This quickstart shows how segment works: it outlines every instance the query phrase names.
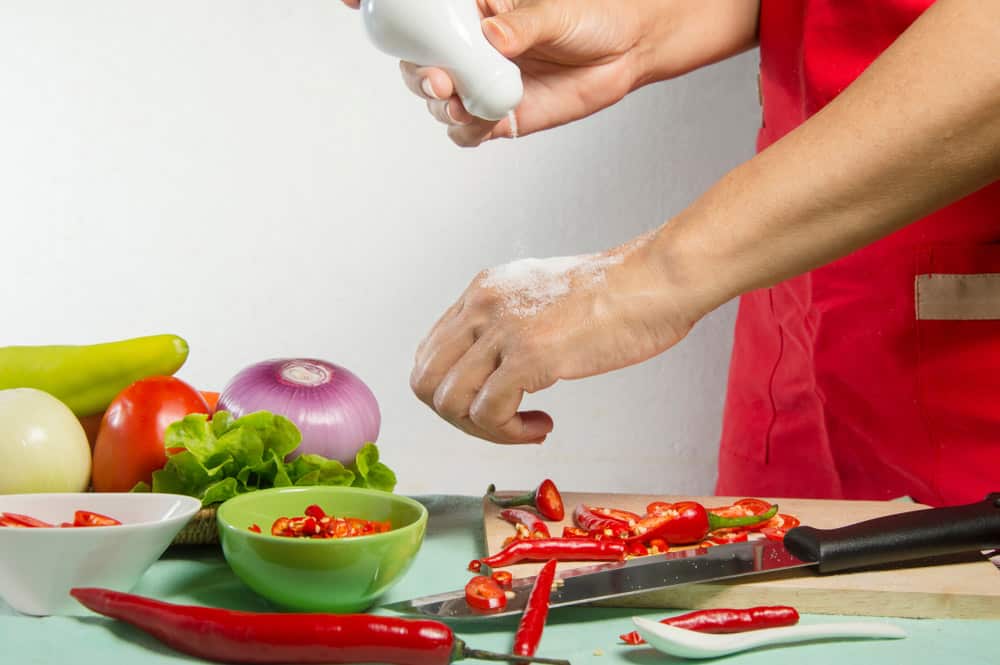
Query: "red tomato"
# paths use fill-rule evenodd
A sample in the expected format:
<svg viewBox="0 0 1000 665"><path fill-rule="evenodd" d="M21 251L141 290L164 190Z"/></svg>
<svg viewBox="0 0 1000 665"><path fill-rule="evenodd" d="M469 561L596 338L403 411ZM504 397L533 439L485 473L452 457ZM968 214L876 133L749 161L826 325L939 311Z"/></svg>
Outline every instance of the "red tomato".
<svg viewBox="0 0 1000 665"><path fill-rule="evenodd" d="M152 472L165 466L164 431L169 425L192 413L209 413L208 405L196 389L174 377L150 377L134 383L119 394L105 412L94 449L92 482L94 490L101 492L129 492L139 481L151 483Z"/></svg>
<svg viewBox="0 0 1000 665"><path fill-rule="evenodd" d="M201 395L205 400L209 408L209 413L214 413L220 396L220 392L206 391L200 391Z"/></svg>
<svg viewBox="0 0 1000 665"><path fill-rule="evenodd" d="M465 587L465 593L466 601L471 607L482 610L502 609L507 603L507 598L505 592L497 582L489 577L480 575L472 578Z"/></svg>

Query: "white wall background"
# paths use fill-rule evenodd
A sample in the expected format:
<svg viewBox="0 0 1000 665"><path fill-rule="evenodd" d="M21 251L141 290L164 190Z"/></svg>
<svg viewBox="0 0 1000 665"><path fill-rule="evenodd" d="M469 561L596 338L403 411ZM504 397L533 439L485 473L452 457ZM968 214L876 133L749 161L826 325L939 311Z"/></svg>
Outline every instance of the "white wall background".
<svg viewBox="0 0 1000 665"><path fill-rule="evenodd" d="M558 131L469 150L457 149L400 83L396 62L367 45L357 16L335 0L179 0L153 3L125 0L1 0L0 22L0 344L88 343L162 332L181 334L193 351L180 376L204 389L219 389L234 372L252 362L275 356L314 355L348 366L366 380L380 399L384 424L379 443L385 461L398 470L402 492L479 493L492 480L504 487L526 487L549 475L565 489L702 493L712 488L734 309L732 303L707 318L680 347L649 363L602 377L562 384L530 398L527 405L552 412L557 429L544 447L498 447L464 436L415 400L407 387L413 351L431 325L480 269L522 257L574 254L611 247L662 222L684 207L728 169L750 156L758 117L754 53L638 92L613 109Z"/></svg>

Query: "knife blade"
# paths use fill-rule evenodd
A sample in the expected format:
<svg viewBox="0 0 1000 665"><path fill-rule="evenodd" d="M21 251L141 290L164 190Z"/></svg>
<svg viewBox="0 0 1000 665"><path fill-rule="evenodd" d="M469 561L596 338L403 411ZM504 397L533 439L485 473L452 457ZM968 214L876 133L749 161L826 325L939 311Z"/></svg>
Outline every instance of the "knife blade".
<svg viewBox="0 0 1000 665"><path fill-rule="evenodd" d="M821 574L960 553L1000 548L1000 493L992 493L984 501L960 506L920 510L881 517L834 529L820 529L804 526L789 530L783 541L755 540L705 548L695 548L615 562L590 565L559 572L550 597L550 607L556 608L635 594L687 584L730 579L812 566ZM442 620L487 620L522 614L535 579L526 577L514 580L505 608L498 611L480 611L466 604L464 589L387 604L382 608L405 614L415 614Z"/></svg>

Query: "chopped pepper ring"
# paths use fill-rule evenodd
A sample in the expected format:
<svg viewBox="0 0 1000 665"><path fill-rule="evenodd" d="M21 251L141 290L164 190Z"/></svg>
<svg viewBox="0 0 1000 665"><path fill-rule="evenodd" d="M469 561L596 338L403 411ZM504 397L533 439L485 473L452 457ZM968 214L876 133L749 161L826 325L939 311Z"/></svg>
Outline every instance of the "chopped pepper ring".
<svg viewBox="0 0 1000 665"><path fill-rule="evenodd" d="M122 524L119 520L95 512L83 510L76 510L73 522L61 522L59 528L117 526ZM37 528L55 528L56 524L51 524L30 516L16 513L4 512L0 514L0 527Z"/></svg>
<svg viewBox="0 0 1000 665"><path fill-rule="evenodd" d="M505 607L507 603L506 593L501 587L499 583L490 577L480 575L471 578L465 587L465 598L469 606L479 610L488 611L501 609Z"/></svg>
<svg viewBox="0 0 1000 665"><path fill-rule="evenodd" d="M317 505L309 505L302 516L277 518L271 526L270 535L286 537L324 539L335 538L346 538L383 533L392 530L391 521L376 521L350 517L337 517L327 514ZM257 532L257 525L249 525L249 530Z"/></svg>
<svg viewBox="0 0 1000 665"><path fill-rule="evenodd" d="M504 570L492 571L491 578L499 584L503 589L512 588L513 576L509 571Z"/></svg>

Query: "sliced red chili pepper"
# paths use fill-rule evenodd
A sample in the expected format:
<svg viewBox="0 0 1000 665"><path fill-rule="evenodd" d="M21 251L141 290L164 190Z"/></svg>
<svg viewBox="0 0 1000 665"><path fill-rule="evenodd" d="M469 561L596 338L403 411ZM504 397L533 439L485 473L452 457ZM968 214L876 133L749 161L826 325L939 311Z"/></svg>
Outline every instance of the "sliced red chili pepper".
<svg viewBox="0 0 1000 665"><path fill-rule="evenodd" d="M507 595L497 582L489 577L483 576L475 576L465 585L465 595L466 601L471 607L481 610L494 610L501 609L507 605Z"/></svg>
<svg viewBox="0 0 1000 665"><path fill-rule="evenodd" d="M619 637L622 642L629 645L639 645L644 643L644 641L640 634L636 631L632 631L625 634L620 635Z"/></svg>
<svg viewBox="0 0 1000 665"><path fill-rule="evenodd" d="M519 537L532 538L550 538L550 533L546 524L536 515L528 510L513 508L508 508L500 511L500 517L505 520L515 525L518 532Z"/></svg>
<svg viewBox="0 0 1000 665"><path fill-rule="evenodd" d="M514 542L499 552L480 560L482 564L495 568L513 564L523 561L546 561L551 558L566 561L594 561L621 560L625 553L625 543L621 541L582 539L571 538L567 539L554 539L521 540Z"/></svg>
<svg viewBox="0 0 1000 665"><path fill-rule="evenodd" d="M561 521L564 517L564 507L561 495L553 482L549 479L545 479L535 490L523 495L507 498L496 497L496 487L491 484L487 489L486 496L493 503L503 508L507 508L525 505L533 506L545 518L554 521Z"/></svg>
<svg viewBox="0 0 1000 665"><path fill-rule="evenodd" d="M628 511L613 508L601 507L591 507L590 510L599 517L615 520L627 525L631 526L638 522L641 518L638 514Z"/></svg>
<svg viewBox="0 0 1000 665"><path fill-rule="evenodd" d="M654 515L663 513L667 513L673 510L673 504L671 503L660 501L655 501L650 503L646 507L646 511L647 515Z"/></svg>
<svg viewBox="0 0 1000 665"><path fill-rule="evenodd" d="M710 532L708 539L717 544L728 544L738 542L744 542L748 540L749 532L746 528L733 528L731 529L721 529Z"/></svg>
<svg viewBox="0 0 1000 665"><path fill-rule="evenodd" d="M547 618L549 603L557 563L554 559L547 562L537 575L516 632L514 642L513 653L522 656L533 656L539 644Z"/></svg>
<svg viewBox="0 0 1000 665"><path fill-rule="evenodd" d="M279 517L273 522L271 529L271 534L277 536L284 536L290 534L289 524L290 520L286 517Z"/></svg>
<svg viewBox="0 0 1000 665"><path fill-rule="evenodd" d="M631 539L645 541L654 538L661 538L671 545L690 544L703 541L709 532L722 528L742 527L769 520L777 512L777 505L772 506L768 512L760 515L749 515L737 517L721 517L707 511L700 503L690 501L673 504L670 512L651 515L644 518L635 526Z"/></svg>
<svg viewBox="0 0 1000 665"><path fill-rule="evenodd" d="M73 524L78 527L90 527L109 526L122 525L119 520L97 513L88 511L79 510L75 512Z"/></svg>
<svg viewBox="0 0 1000 665"><path fill-rule="evenodd" d="M307 507L304 515L293 517L278 517L271 526L271 534L277 536L325 539L330 538L346 538L383 533L392 529L391 521L376 521L350 517L340 518L328 515L316 504Z"/></svg>
<svg viewBox="0 0 1000 665"><path fill-rule="evenodd" d="M653 538L647 543L651 553L661 553L669 551L670 548L666 541L660 538Z"/></svg>
<svg viewBox="0 0 1000 665"><path fill-rule="evenodd" d="M580 527L564 526L562 534L562 538L590 538L590 532L585 529L579 528Z"/></svg>
<svg viewBox="0 0 1000 665"><path fill-rule="evenodd" d="M600 508L593 508L580 503L574 510L573 516L574 522L578 527L587 530L591 536L598 534L609 536L626 537L629 533L631 528L635 523L629 524L616 518L609 517L598 514L597 510L605 510Z"/></svg>
<svg viewBox="0 0 1000 665"><path fill-rule="evenodd" d="M767 527L780 528L785 530L789 530L800 525L800 520L795 516L784 514L778 514L767 523Z"/></svg>
<svg viewBox="0 0 1000 665"><path fill-rule="evenodd" d="M248 527L248 530L255 533L262 533L262 531L259 525L255 523Z"/></svg>
<svg viewBox="0 0 1000 665"><path fill-rule="evenodd" d="M708 512L722 518L727 518L727 519L747 516L754 514L741 506L731 505L710 508L706 508Z"/></svg>
<svg viewBox="0 0 1000 665"><path fill-rule="evenodd" d="M467 569L472 572L480 572L482 569L482 561L478 559L474 559L468 564Z"/></svg>
<svg viewBox="0 0 1000 665"><path fill-rule="evenodd" d="M778 514L768 521L764 527L758 530L769 539L774 540L782 541L787 531L800 525L800 520L794 516L783 514Z"/></svg>
<svg viewBox="0 0 1000 665"><path fill-rule="evenodd" d="M786 606L763 606L746 609L715 609L701 610L663 619L660 623L698 632L713 633L731 633L794 625L799 621L799 614L794 608ZM638 632L634 631L620 636L621 640L627 644L636 645L645 643Z"/></svg>
<svg viewBox="0 0 1000 665"><path fill-rule="evenodd" d="M495 571L491 574L491 578L499 584L503 588L509 588L512 586L513 576L509 571L499 570L500 571Z"/></svg>
<svg viewBox="0 0 1000 665"><path fill-rule="evenodd" d="M305 509L304 514L319 520L326 517L326 513L320 506L316 504L312 504Z"/></svg>
<svg viewBox="0 0 1000 665"><path fill-rule="evenodd" d="M770 509L772 504L770 502L757 498L744 498L736 502L735 505L745 508L753 514L758 515L768 512Z"/></svg>
<svg viewBox="0 0 1000 665"><path fill-rule="evenodd" d="M32 528L53 528L55 525L43 521L30 516L16 513L5 512L2 515L3 526L16 526Z"/></svg>
<svg viewBox="0 0 1000 665"><path fill-rule="evenodd" d="M626 544L626 554L633 557L646 556L650 554L648 547L640 541L631 541Z"/></svg>
<svg viewBox="0 0 1000 665"><path fill-rule="evenodd" d="M640 540L649 540L653 538L661 538L672 545L698 542L704 539L710 529L708 513L704 507L694 501L675 503L668 512L655 513L641 520L633 530L633 539Z"/></svg>

